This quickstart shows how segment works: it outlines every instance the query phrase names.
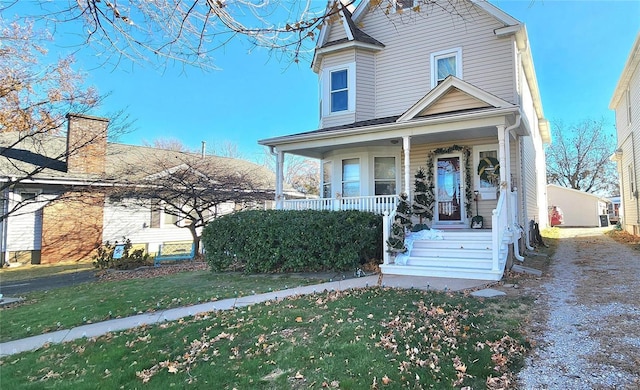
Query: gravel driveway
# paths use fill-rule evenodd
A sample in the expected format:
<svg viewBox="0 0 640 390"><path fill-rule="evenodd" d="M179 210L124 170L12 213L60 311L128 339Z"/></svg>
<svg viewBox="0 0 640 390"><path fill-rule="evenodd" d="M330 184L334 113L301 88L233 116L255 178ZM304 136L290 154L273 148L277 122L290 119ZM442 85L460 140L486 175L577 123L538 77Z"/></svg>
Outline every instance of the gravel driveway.
<svg viewBox="0 0 640 390"><path fill-rule="evenodd" d="M562 228L558 247L550 267L550 273L536 291L538 296L536 322L531 324L530 334L537 344L518 377L521 389L640 389L640 253L617 242L603 234L604 230L597 228L586 229Z"/></svg>

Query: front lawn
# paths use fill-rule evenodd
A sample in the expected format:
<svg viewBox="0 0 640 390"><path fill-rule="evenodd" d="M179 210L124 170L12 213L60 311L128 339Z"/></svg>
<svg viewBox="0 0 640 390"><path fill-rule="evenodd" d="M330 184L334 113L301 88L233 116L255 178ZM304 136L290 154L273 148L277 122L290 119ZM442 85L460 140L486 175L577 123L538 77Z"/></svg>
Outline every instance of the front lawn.
<svg viewBox="0 0 640 390"><path fill-rule="evenodd" d="M266 389L338 388L342 389L425 388L447 389L469 386L473 389L511 387L510 372L519 368L527 345L519 331L533 302L527 298L481 300L456 293L444 293L371 287L343 292L328 292L273 301L233 310L214 313L151 327L144 327L87 340L83 339L60 345L50 345L38 351L6 357L0 363L3 387L31 389L49 388L94 389L98 383L101 388L138 388L161 389L169 388Z"/></svg>
<svg viewBox="0 0 640 390"><path fill-rule="evenodd" d="M322 282L318 279L281 275L262 275L250 276L233 273L212 274L209 270L179 273L160 277L88 283L70 287L26 294L24 303L16 306L0 309L1 324L0 329L0 342L17 339L90 323L164 309L190 305L215 300L249 295Z"/></svg>

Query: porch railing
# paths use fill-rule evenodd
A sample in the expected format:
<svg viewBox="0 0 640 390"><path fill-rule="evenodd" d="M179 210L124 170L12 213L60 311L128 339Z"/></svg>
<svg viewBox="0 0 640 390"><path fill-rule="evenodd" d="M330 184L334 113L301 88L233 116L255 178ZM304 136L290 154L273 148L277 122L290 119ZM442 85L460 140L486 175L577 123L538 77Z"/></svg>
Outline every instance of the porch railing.
<svg viewBox="0 0 640 390"><path fill-rule="evenodd" d="M283 205L283 209L288 210L325 210L332 211L355 210L371 212L379 214L386 212L391 212L396 209L398 196L396 195L378 195L376 196L344 197L338 198L303 199L293 200L284 200Z"/></svg>

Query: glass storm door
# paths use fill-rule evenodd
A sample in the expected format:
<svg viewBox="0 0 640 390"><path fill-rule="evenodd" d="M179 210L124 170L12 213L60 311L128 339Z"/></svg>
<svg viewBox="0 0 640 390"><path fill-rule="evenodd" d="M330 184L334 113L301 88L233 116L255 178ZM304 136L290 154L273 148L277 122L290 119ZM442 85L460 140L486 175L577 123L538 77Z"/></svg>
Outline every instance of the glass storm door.
<svg viewBox="0 0 640 390"><path fill-rule="evenodd" d="M435 212L436 220L443 224L459 224L463 222L464 199L461 192L464 187L462 182L461 167L461 155L444 155L437 158L436 163L436 208Z"/></svg>

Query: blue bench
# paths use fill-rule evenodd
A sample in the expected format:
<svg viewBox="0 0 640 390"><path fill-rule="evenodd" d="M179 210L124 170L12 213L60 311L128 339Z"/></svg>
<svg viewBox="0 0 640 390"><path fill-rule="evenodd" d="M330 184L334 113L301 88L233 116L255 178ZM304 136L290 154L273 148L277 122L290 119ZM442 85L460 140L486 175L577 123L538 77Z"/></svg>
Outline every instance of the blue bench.
<svg viewBox="0 0 640 390"><path fill-rule="evenodd" d="M162 261L172 261L193 260L195 257L195 245L193 242L190 249L184 244L164 244L160 245L157 255L154 260L154 266L158 267Z"/></svg>

